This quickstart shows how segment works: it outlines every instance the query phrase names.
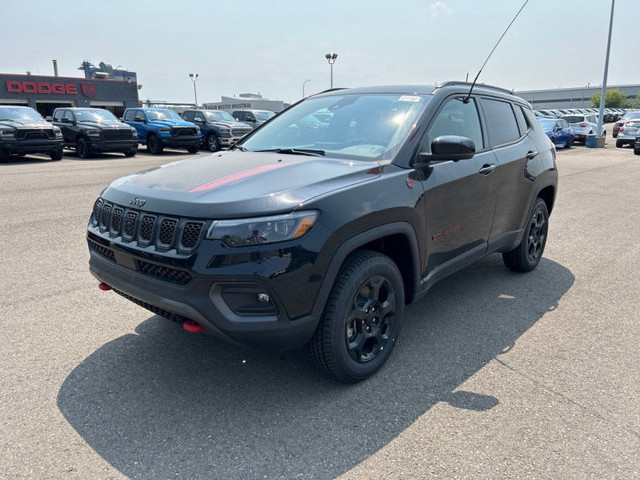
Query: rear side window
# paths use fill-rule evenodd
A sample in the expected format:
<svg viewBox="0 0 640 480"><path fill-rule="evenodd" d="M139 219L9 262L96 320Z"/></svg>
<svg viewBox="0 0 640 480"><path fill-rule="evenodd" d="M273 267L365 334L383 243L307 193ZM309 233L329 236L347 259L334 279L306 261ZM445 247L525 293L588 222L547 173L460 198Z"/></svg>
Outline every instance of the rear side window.
<svg viewBox="0 0 640 480"><path fill-rule="evenodd" d="M517 121L510 103L496 100L483 99L482 102L492 146L500 145L512 142L520 138L520 133L518 127Z"/></svg>
<svg viewBox="0 0 640 480"><path fill-rule="evenodd" d="M522 134L523 136L528 129L529 128L525 120L524 114L522 110L522 107L518 105L514 105L514 110L518 125L520 132L521 136Z"/></svg>
<svg viewBox="0 0 640 480"><path fill-rule="evenodd" d="M436 138L443 135L455 135L470 138L474 143L477 151L484 149L483 137L477 107L474 99L471 99L468 103L464 103L462 98L449 99L437 115L428 133L428 145L426 146L430 151L430 144Z"/></svg>

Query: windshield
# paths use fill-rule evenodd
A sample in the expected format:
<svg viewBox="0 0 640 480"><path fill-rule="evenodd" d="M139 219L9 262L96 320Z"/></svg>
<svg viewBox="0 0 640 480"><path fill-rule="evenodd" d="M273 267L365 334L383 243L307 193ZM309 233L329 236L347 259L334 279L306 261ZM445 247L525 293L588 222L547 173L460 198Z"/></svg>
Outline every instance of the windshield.
<svg viewBox="0 0 640 480"><path fill-rule="evenodd" d="M282 113L241 143L247 150L256 151L284 149L313 150L322 151L327 157L352 158L367 160L391 159L402 145L431 98L423 96L388 94L341 94L337 91L336 94L308 99Z"/></svg>
<svg viewBox="0 0 640 480"><path fill-rule="evenodd" d="M538 119L538 120L542 128L546 130L551 130L555 128L556 120L551 119L539 118Z"/></svg>
<svg viewBox="0 0 640 480"><path fill-rule="evenodd" d="M212 121L218 121L237 122L228 112L220 111L214 111L212 112L203 112L207 120Z"/></svg>
<svg viewBox="0 0 640 480"><path fill-rule="evenodd" d="M77 120L80 121L103 122L111 122L118 121L116 117L109 111L102 109L96 109L94 110L75 110L74 112Z"/></svg>
<svg viewBox="0 0 640 480"><path fill-rule="evenodd" d="M256 111L255 114L258 120L263 121L269 120L271 118L275 116L275 113L270 111Z"/></svg>
<svg viewBox="0 0 640 480"><path fill-rule="evenodd" d="M627 119L631 119L640 118L640 111L638 112L628 112L624 114L621 118L626 120Z"/></svg>
<svg viewBox="0 0 640 480"><path fill-rule="evenodd" d="M34 110L30 108L10 107L0 107L0 120L14 120L20 122L28 121L35 122L44 122L43 117L39 113Z"/></svg>
<svg viewBox="0 0 640 480"><path fill-rule="evenodd" d="M584 122L585 120L585 116L577 115L572 115L574 116L568 115L570 116L564 116L563 118L569 123L577 123Z"/></svg>
<svg viewBox="0 0 640 480"><path fill-rule="evenodd" d="M146 109L145 112L149 121L160 121L165 120L180 121L184 121L177 113L172 110L168 109Z"/></svg>

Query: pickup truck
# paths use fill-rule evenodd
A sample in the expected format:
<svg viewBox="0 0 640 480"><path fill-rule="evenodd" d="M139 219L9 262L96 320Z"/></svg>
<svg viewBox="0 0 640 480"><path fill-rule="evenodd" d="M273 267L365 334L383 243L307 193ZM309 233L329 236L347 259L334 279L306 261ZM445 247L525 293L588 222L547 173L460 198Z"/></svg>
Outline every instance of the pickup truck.
<svg viewBox="0 0 640 480"><path fill-rule="evenodd" d="M190 153L194 153L199 150L202 140L202 135L199 127L192 123L184 121L177 113L170 109L154 108L131 108L124 111L124 122L135 128L138 134L139 143L147 146L147 150L154 155L161 154L165 147L185 149Z"/></svg>

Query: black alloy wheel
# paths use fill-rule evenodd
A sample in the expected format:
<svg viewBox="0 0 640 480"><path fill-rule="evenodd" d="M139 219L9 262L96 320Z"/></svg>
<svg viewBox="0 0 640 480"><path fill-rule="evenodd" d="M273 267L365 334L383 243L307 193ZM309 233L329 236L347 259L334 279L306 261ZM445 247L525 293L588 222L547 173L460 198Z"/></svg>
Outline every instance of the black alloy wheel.
<svg viewBox="0 0 640 480"><path fill-rule="evenodd" d="M387 278L380 276L375 276L368 279L355 294L352 301L351 310L346 320L346 344L349 354L356 362L365 363L372 360L383 351L389 340L393 327L393 323L396 310L396 295L393 287Z"/></svg>
<svg viewBox="0 0 640 480"><path fill-rule="evenodd" d="M516 248L508 252L502 254L505 265L512 270L518 272L527 272L533 270L541 260L547 240L549 215L547 206L544 200L538 197L536 200L533 211L530 216L525 228L525 234L520 243Z"/></svg>
<svg viewBox="0 0 640 480"><path fill-rule="evenodd" d="M402 276L396 264L389 257L377 252L365 250L359 250L354 252L346 259L334 284L322 318L313 337L306 347L312 362L324 373L344 383L354 383L368 378L381 368L391 354L400 331L404 310L404 289Z"/></svg>
<svg viewBox="0 0 640 480"><path fill-rule="evenodd" d="M198 152L200 148L199 146L190 146L192 147L188 147L187 150L188 152L193 154Z"/></svg>
<svg viewBox="0 0 640 480"><path fill-rule="evenodd" d="M76 152L79 158L84 159L86 159L90 157L90 151L89 146L85 138L79 138L76 143Z"/></svg>
<svg viewBox="0 0 640 480"><path fill-rule="evenodd" d="M216 152L220 150L220 146L218 138L215 134L211 133L212 134L209 134L206 141L207 149L211 151L212 152Z"/></svg>
<svg viewBox="0 0 640 480"><path fill-rule="evenodd" d="M162 153L163 149L163 147L160 143L160 142L156 136L152 134L147 136L147 149L150 153L154 155L158 155Z"/></svg>

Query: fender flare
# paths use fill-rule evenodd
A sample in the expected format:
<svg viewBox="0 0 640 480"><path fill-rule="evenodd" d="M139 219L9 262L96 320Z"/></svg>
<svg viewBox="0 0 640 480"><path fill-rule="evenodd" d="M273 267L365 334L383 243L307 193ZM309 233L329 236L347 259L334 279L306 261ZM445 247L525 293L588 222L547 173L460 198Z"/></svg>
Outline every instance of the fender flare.
<svg viewBox="0 0 640 480"><path fill-rule="evenodd" d="M360 233L346 241L337 249L333 256L324 276L312 310L312 314L321 314L323 311L337 277L344 261L348 255L360 247L375 240L391 235L398 234L404 235L408 240L410 246L413 266L413 284L414 298L417 293L417 289L420 284L421 265L420 260L421 259L418 240L413 226L409 222L401 221L378 226Z"/></svg>

